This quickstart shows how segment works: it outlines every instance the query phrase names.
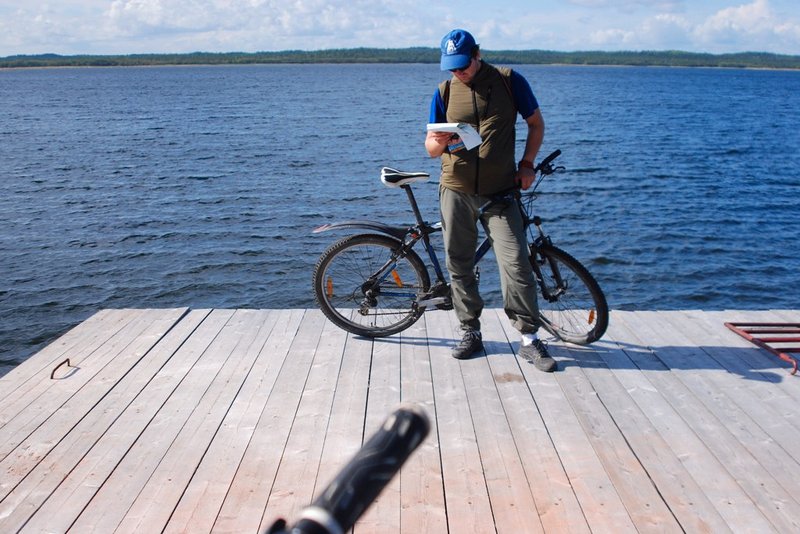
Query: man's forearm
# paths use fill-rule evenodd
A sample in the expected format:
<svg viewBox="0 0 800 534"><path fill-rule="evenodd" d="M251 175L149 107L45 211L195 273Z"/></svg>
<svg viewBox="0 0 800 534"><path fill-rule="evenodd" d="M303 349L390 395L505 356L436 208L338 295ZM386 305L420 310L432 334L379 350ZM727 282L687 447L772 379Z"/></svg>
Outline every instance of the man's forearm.
<svg viewBox="0 0 800 534"><path fill-rule="evenodd" d="M527 121L528 127L528 131L523 156L520 158L534 163L536 157L543 142L545 130L543 118L538 108L535 113Z"/></svg>

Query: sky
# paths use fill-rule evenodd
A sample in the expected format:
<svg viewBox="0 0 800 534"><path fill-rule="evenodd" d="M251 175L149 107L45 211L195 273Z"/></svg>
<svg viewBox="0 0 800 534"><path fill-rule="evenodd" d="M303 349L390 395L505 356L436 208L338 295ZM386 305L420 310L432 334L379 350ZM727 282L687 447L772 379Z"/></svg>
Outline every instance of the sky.
<svg viewBox="0 0 800 534"><path fill-rule="evenodd" d="M438 47L442 36L452 28L469 29L484 50L540 49L562 51L591 50L678 50L715 53L753 51L800 55L800 0L461 0L457 2L434 2L423 0L0 0L0 57L22 54L112 54L214 52L246 52L367 47L387 48Z"/></svg>

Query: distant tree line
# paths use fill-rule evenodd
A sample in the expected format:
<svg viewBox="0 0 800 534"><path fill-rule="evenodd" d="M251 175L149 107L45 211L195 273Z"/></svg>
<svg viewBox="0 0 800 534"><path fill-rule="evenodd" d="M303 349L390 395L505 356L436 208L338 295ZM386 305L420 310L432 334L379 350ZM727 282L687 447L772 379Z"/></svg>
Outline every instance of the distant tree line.
<svg viewBox="0 0 800 534"><path fill-rule="evenodd" d="M437 63L439 59L439 49L418 47L399 49L358 48L311 51L290 50L286 51L245 53L241 52L217 53L200 52L181 54L84 55L62 55L52 54L8 56L0 59L0 68L104 66L208 65L247 64L311 63ZM800 56L753 52L722 54L694 53L679 51L637 51L605 52L599 51L565 52L537 50L509 50L493 51L485 50L482 55L489 61L498 64L546 64L710 67L800 69Z"/></svg>

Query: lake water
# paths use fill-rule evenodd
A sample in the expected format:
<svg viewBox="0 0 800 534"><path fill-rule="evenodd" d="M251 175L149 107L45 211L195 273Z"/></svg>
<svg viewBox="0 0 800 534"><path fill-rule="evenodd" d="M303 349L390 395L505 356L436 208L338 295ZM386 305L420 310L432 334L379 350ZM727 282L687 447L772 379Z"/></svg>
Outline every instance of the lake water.
<svg viewBox="0 0 800 534"><path fill-rule="evenodd" d="M381 165L438 174L438 161L426 157L422 144L430 97L442 76L437 65L282 65L256 66L0 70L0 221L0 374L100 309L124 307L313 308L309 277L318 254L338 235L310 233L320 223L352 218L368 218L400 223L412 221L403 193L383 187L378 180ZM800 72L749 70L516 66L531 82L548 125L543 154L560 147L568 172L544 183L537 207L556 243L584 262L605 290L612 309L737 309L800 308L798 225L800 218ZM500 306L496 269L486 263L480 284L489 306ZM438 219L435 183L417 187L418 199L431 220Z"/></svg>

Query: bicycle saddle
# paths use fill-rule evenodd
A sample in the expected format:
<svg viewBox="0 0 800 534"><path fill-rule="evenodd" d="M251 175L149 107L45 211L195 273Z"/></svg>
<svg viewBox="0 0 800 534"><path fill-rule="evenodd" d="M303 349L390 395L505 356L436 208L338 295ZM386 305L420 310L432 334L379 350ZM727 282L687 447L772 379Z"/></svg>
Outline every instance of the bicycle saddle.
<svg viewBox="0 0 800 534"><path fill-rule="evenodd" d="M430 175L428 173L420 172L404 172L384 166L381 170L381 180L387 187L399 187L419 181L423 181L428 179Z"/></svg>

